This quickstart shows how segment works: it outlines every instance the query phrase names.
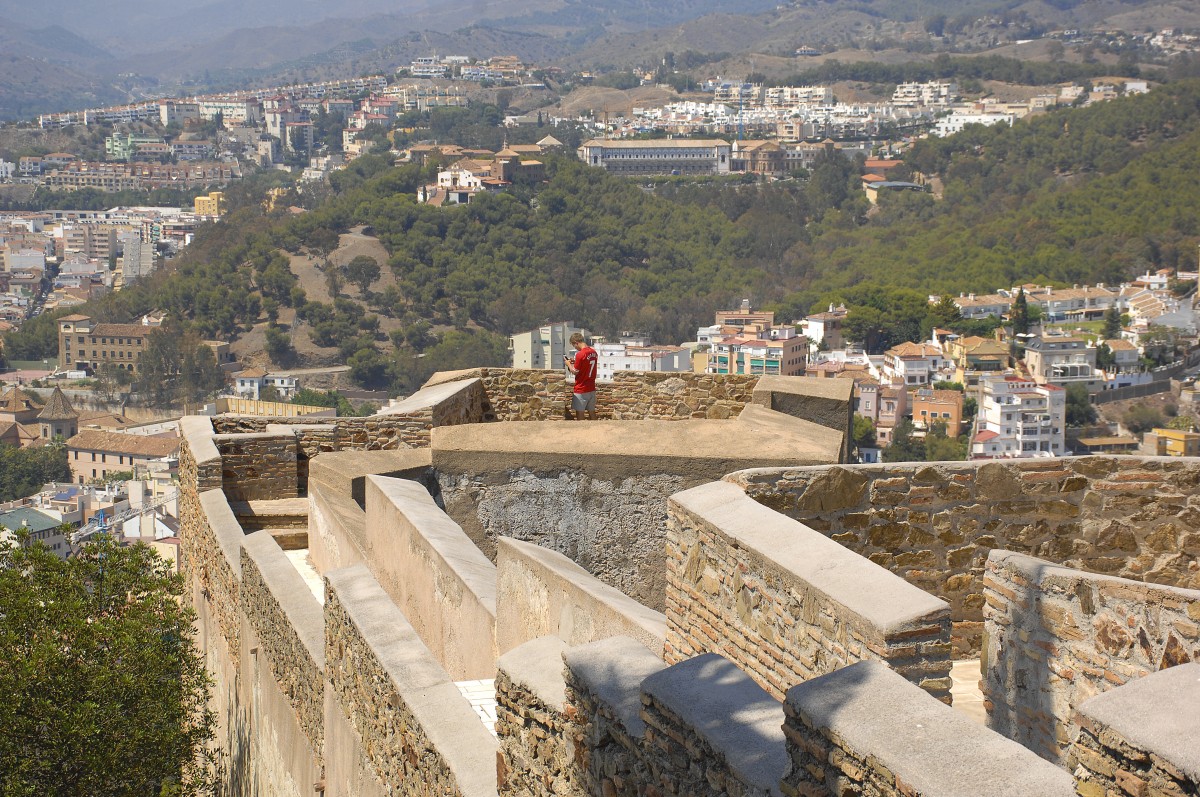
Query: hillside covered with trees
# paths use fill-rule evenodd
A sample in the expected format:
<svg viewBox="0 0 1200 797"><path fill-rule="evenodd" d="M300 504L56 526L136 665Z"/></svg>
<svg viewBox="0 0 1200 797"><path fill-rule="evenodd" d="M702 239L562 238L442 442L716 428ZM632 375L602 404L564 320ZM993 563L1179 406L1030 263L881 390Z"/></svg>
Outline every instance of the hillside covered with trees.
<svg viewBox="0 0 1200 797"><path fill-rule="evenodd" d="M434 370L505 362L505 335L551 320L569 319L603 334L636 328L665 343L687 339L718 310L745 296L792 319L831 301L846 301L883 346L894 336L918 334L936 320L925 298L932 293L983 292L1028 281L1116 283L1157 267L1194 267L1200 232L1200 187L1185 177L1200 164L1200 81L1181 81L1145 94L1079 109L1059 109L1007 127L971 128L955 137L920 141L907 156L907 170L941 178L943 194L888 194L873 211L860 191L860 165L836 155L791 180L762 185L736 177L699 181L668 177L645 183L611 177L566 155L548 156L546 183L479 197L468 206L433 207L416 203L416 189L432 172L377 156L363 157L334 177L326 198L307 213L266 215L253 192L232 197L236 208L219 223L199 230L194 245L168 269L81 310L103 320L125 320L152 309L163 309L199 338L235 338L257 326L275 363L296 362L298 342L305 340L349 364L359 384L411 391ZM11 357L48 357L56 344L53 318L43 316L5 339ZM331 266L328 256L350 229L377 237L388 261ZM330 295L309 298L291 270L292 257L301 254L322 265Z"/></svg>

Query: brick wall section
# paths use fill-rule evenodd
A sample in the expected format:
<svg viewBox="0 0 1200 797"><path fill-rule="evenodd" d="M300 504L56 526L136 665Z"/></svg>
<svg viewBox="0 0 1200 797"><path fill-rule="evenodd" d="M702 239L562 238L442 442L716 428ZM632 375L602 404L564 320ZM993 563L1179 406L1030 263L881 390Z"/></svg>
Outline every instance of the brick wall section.
<svg viewBox="0 0 1200 797"><path fill-rule="evenodd" d="M1114 690L1083 705L1078 716L1080 731L1072 749L1072 758L1076 763L1076 789L1079 797L1177 797L1200 794L1200 747L1195 743L1200 733L1200 663L1170 668L1138 682Z"/></svg>
<svg viewBox="0 0 1200 797"><path fill-rule="evenodd" d="M228 435L264 433L269 426L288 426L314 427L302 429L298 434L300 449L310 456L318 452L338 450L387 450L399 448L424 448L429 446L430 431L434 425L432 409L409 415L389 415L332 419L329 424L314 424L311 419L298 418L294 419L259 416L218 416L213 419L213 425L218 434Z"/></svg>
<svg viewBox="0 0 1200 797"><path fill-rule="evenodd" d="M732 474L726 479L743 486L754 499L802 522L951 604L956 655L979 653L982 638L984 562L992 548L1017 551L1081 569L1155 583L1200 589L1200 571L1193 566L1200 549L1200 459L1082 457L1020 462L909 464L750 470Z"/></svg>
<svg viewBox="0 0 1200 797"><path fill-rule="evenodd" d="M362 564L330 573L327 577L325 612L327 679L336 705L361 739L367 766L382 783L389 785L388 793L402 797L494 797L498 746L445 672Z"/></svg>
<svg viewBox="0 0 1200 797"><path fill-rule="evenodd" d="M623 420L709 418L735 418L747 404L751 403L753 390L759 378L754 376L681 373L631 373L615 373L613 382L597 384L597 412L600 418ZM479 368L443 375L434 379L481 379L487 396L484 419L504 421L542 420L562 420L569 405L572 386L563 370Z"/></svg>
<svg viewBox="0 0 1200 797"><path fill-rule="evenodd" d="M191 572L189 562L191 555L190 532L199 528L202 522L199 495L203 491L220 488L222 484L220 455L212 443L212 425L209 419L197 416L189 416L181 420L181 442L179 460L179 508L181 525L180 570L185 573Z"/></svg>
<svg viewBox="0 0 1200 797"><path fill-rule="evenodd" d="M663 663L639 643L629 637L613 637L608 639L570 649L563 654L565 665L565 715L570 725L568 729L573 746L578 782L582 784L586 794L607 797L646 797L649 793L645 787L651 783L651 771L642 754L642 741L646 726L641 717L641 684L645 678L664 669Z"/></svg>
<svg viewBox="0 0 1200 797"><path fill-rule="evenodd" d="M983 591L987 605L984 693L992 727L1045 757L1069 765L1068 749L1076 731L1074 712L1086 699L1164 668L1200 659L1200 591L1160 586L1062 568L1025 555L995 551L988 560Z"/></svg>
<svg viewBox="0 0 1200 797"><path fill-rule="evenodd" d="M231 501L264 500L294 498L300 495L297 465L298 453L296 437L290 434L262 434L215 435L213 440L221 455L224 490Z"/></svg>
<svg viewBox="0 0 1200 797"><path fill-rule="evenodd" d="M323 619L320 606L276 542L264 531L248 536L242 550L241 609L258 638L260 657L265 657L274 680L295 711L301 728L315 751L322 751L324 742L324 668ZM312 632L307 644L299 633L298 626Z"/></svg>
<svg viewBox="0 0 1200 797"><path fill-rule="evenodd" d="M240 539L242 532L224 494L219 490L209 490L200 495L196 514L189 517L183 529L189 552L188 557L190 572L207 600L211 602L220 630L229 651L240 651L240 608L241 568ZM236 671L240 666L240 659L231 662Z"/></svg>
<svg viewBox="0 0 1200 797"><path fill-rule="evenodd" d="M786 719L784 730L790 766L780 788L786 797L830 797L834 795L869 795L873 797L913 797L917 795L986 795L993 797L1068 797L1075 794L1070 774L935 700L877 662L862 662L790 689L785 705Z"/></svg>
<svg viewBox="0 0 1200 797"><path fill-rule="evenodd" d="M799 524L758 505L732 484L714 483L681 493L670 498L667 543L667 635L665 657L670 664L707 652L718 652L736 663L778 699L792 686L864 659L880 659L937 698L950 700L950 607Z"/></svg>
<svg viewBox="0 0 1200 797"><path fill-rule="evenodd" d="M500 658L495 681L497 708L496 730L501 745L497 764L497 791L500 797L584 797L574 760L569 724L565 712L565 692L562 657L565 643L551 636L531 641Z"/></svg>

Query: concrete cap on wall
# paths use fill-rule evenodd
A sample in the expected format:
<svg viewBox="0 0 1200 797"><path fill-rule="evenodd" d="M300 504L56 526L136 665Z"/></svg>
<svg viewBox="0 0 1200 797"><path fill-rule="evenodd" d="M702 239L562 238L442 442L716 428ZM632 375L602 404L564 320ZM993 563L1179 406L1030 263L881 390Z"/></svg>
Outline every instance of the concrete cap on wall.
<svg viewBox="0 0 1200 797"><path fill-rule="evenodd" d="M498 670L506 674L515 683L528 689L544 704L560 712L565 702L565 685L563 655L568 646L558 637L544 636L530 641L513 649L498 659Z"/></svg>
<svg viewBox="0 0 1200 797"><path fill-rule="evenodd" d="M949 604L908 583L898 576L808 527L753 500L739 486L726 482L713 482L675 494L670 499L670 505L693 516L734 540L769 568L792 574L884 633L906 630L914 625L949 620Z"/></svg>
<svg viewBox="0 0 1200 797"><path fill-rule="evenodd" d="M1073 776L1026 748L977 723L934 698L880 662L863 661L793 687L785 697L789 706L823 734L842 739L849 749L869 754L908 786L915 795L988 795L992 797L1072 797L1075 793Z"/></svg>
<svg viewBox="0 0 1200 797"><path fill-rule="evenodd" d="M768 794L780 795L779 783L788 769L789 761L783 729L785 717L783 706L733 663L715 653L709 653L679 663L646 678L642 685L642 692L660 703L724 757L729 768L743 781L758 787Z"/></svg>
<svg viewBox="0 0 1200 797"><path fill-rule="evenodd" d="M1200 781L1200 663L1192 662L1157 672L1092 698L1081 705L1078 710L1080 716L1107 726L1133 746L1152 753L1168 761L1194 781Z"/></svg>
<svg viewBox="0 0 1200 797"><path fill-rule="evenodd" d="M477 385L482 385L482 381L477 378L460 379L456 381L450 381L437 384L428 384L407 398L391 406L386 407L377 412L375 417L393 415L400 415L411 414L425 410L431 409L441 403L452 398L461 392L469 390Z"/></svg>
<svg viewBox="0 0 1200 797"><path fill-rule="evenodd" d="M563 653L562 658L573 677L613 711L631 737L640 738L644 734L645 724L640 715L642 682L649 676L664 669L664 663L643 645L630 637L618 636L569 649Z"/></svg>

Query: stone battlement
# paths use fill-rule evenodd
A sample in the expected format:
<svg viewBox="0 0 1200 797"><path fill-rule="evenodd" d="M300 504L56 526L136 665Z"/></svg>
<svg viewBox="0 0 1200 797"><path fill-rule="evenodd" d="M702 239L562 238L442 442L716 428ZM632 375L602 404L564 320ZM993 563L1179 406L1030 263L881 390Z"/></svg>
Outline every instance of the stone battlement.
<svg viewBox="0 0 1200 797"><path fill-rule="evenodd" d="M434 377L425 389L376 416L307 424L246 417L186 418L181 456L181 554L215 686L224 781L230 794L423 795L784 795L949 793L963 784L964 766L980 760L973 793L1000 793L1001 769L1011 793L1138 793L1133 776L1154 788L1197 788L1189 752L1146 729L1157 720L1092 705L1150 683L1155 669L1200 658L1191 514L1199 504L1200 461L1092 457L1041 463L845 466L850 396L829 380L626 373L601 391L602 422L560 426L567 391L560 373L477 369ZM993 730L973 725L948 707L952 640L960 656L981 648ZM494 682L494 708L478 699L479 684ZM1120 633L1102 618L1124 618ZM910 733L913 716L929 733Z"/></svg>

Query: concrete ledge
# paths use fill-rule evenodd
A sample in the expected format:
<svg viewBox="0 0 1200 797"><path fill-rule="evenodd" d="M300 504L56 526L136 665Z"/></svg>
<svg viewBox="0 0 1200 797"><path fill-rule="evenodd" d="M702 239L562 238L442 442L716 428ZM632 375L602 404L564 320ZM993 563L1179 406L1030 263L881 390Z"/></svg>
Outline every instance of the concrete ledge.
<svg viewBox="0 0 1200 797"><path fill-rule="evenodd" d="M497 642L500 652L506 652L544 635L554 635L572 647L612 636L625 635L633 638L661 657L666 635L666 618L599 580L564 555L534 544L508 538L498 538L497 543Z"/></svg>
<svg viewBox="0 0 1200 797"><path fill-rule="evenodd" d="M566 699L563 654L568 647L561 639L551 636L543 636L523 644L502 655L498 661L498 671L509 678L513 683L525 688L547 707L562 713Z"/></svg>
<svg viewBox="0 0 1200 797"><path fill-rule="evenodd" d="M666 668L663 662L638 642L628 637L613 637L608 639L569 649L562 656L572 679L595 696L601 703L610 707L613 714L621 723L625 732L632 738L641 738L645 731L645 723L641 716L641 692L643 680Z"/></svg>
<svg viewBox="0 0 1200 797"><path fill-rule="evenodd" d="M791 688L787 694L788 730L793 766L787 781L792 787L805 782L830 788L846 779L892 786L883 794L959 795L988 795L992 797L1069 797L1075 794L1072 776L1019 745L979 725L940 702L878 662L861 662ZM817 781L805 767L810 758L823 756L815 771L824 775ZM842 775L858 767L858 777Z"/></svg>
<svg viewBox="0 0 1200 797"><path fill-rule="evenodd" d="M674 738L674 732L686 738L693 732L710 750L698 753L688 750L711 767L713 756L723 761L741 784L755 787L766 794L781 795L779 784L787 769L788 760L783 729L784 707L731 662L716 654L706 654L675 665L648 677L641 683L646 716L664 721L663 733Z"/></svg>
<svg viewBox="0 0 1200 797"><path fill-rule="evenodd" d="M377 767L384 761L411 761L412 777L422 777L426 787L417 793L438 793L437 784L447 787L444 793L473 797L495 797L495 763L498 745L419 635L363 564L331 572L327 575L326 644L345 653L335 662L330 658L329 677L340 702L363 739L364 747ZM397 710L410 714L413 723L395 722ZM438 764L452 776L452 784L439 777ZM401 772L376 773L386 782ZM390 712L378 711L392 699ZM339 613L343 613L349 628L340 624ZM386 679L383 683L375 679L376 674Z"/></svg>
<svg viewBox="0 0 1200 797"><path fill-rule="evenodd" d="M366 538L366 512L348 495L340 493L319 483L311 483L309 493L309 509L307 538L310 558L316 570L322 574L329 571L365 562Z"/></svg>
<svg viewBox="0 0 1200 797"><path fill-rule="evenodd" d="M298 571L269 533L260 530L243 538L243 555L252 560L267 587L314 663L322 671L325 663L323 609ZM252 614L249 618L253 624L256 619ZM259 637L263 638L263 632L259 630Z"/></svg>
<svg viewBox="0 0 1200 797"><path fill-rule="evenodd" d="M909 584L897 576L803 525L756 502L737 486L726 482L714 482L672 496L671 505L729 538L752 555L763 567L784 573L818 590L866 624L884 634L895 634L948 619L949 604Z"/></svg>
<svg viewBox="0 0 1200 797"><path fill-rule="evenodd" d="M1079 707L1080 725L1086 728L1107 747L1130 747L1164 761L1187 778L1194 794L1200 784L1200 663L1189 663L1160 671L1090 699ZM1122 745L1111 745L1111 737L1103 731L1118 735ZM1080 757L1081 764L1090 761Z"/></svg>
<svg viewBox="0 0 1200 797"><path fill-rule="evenodd" d="M460 474L509 473L523 468L535 472L579 471L595 478L615 480L662 474L680 474L696 481L716 479L732 471L755 466L815 465L839 460L845 434L780 414L768 417L758 414L752 420L686 420L666 422L595 421L564 425L561 421L535 421L506 424L470 424L432 429L433 466L439 473Z"/></svg>
<svg viewBox="0 0 1200 797"><path fill-rule="evenodd" d="M496 569L457 524L438 507L423 486L415 482L376 476L367 476L367 562L383 586L455 680L486 679L494 676L496 657Z"/></svg>
<svg viewBox="0 0 1200 797"><path fill-rule="evenodd" d="M245 534L222 490L209 490L200 494L199 500L207 523L235 577L240 579L241 569L241 551L245 538Z"/></svg>
<svg viewBox="0 0 1200 797"><path fill-rule="evenodd" d="M844 432L848 430L852 415L853 397L853 380L766 375L760 378L753 391L752 404Z"/></svg>
<svg viewBox="0 0 1200 797"><path fill-rule="evenodd" d="M220 460L220 454L213 440L214 431L211 419L205 416L183 416L179 422L180 435L186 442L198 466Z"/></svg>
<svg viewBox="0 0 1200 797"><path fill-rule="evenodd" d="M398 403L385 408L376 413L377 416L400 415L410 415L422 412L430 412L436 417L439 406L448 401L456 399L470 399L482 403L484 396L482 381L478 378L464 378L446 381L435 384L428 383L415 393Z"/></svg>
<svg viewBox="0 0 1200 797"><path fill-rule="evenodd" d="M365 492L366 476L378 475L422 481L426 476L431 465L431 451L427 448L365 451L347 451L323 453L310 460L308 474L310 491L317 482L326 486L333 492L352 497L360 507L365 507Z"/></svg>

